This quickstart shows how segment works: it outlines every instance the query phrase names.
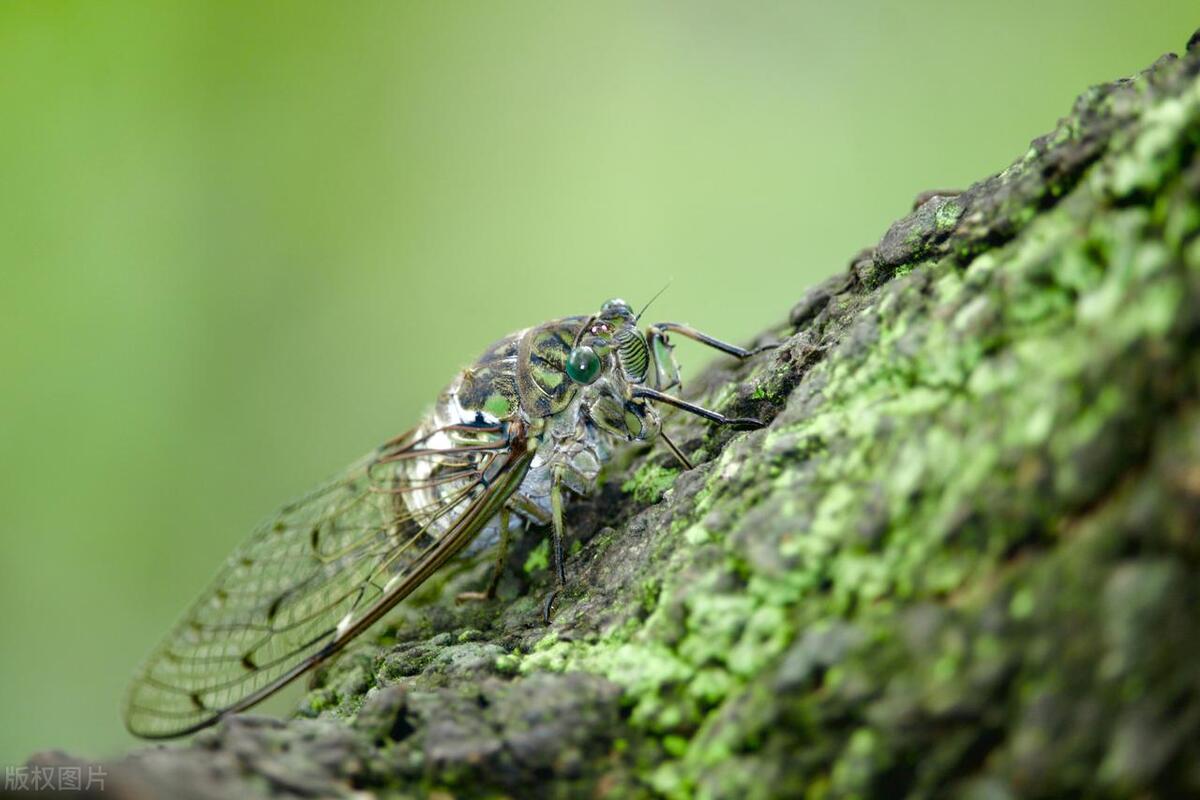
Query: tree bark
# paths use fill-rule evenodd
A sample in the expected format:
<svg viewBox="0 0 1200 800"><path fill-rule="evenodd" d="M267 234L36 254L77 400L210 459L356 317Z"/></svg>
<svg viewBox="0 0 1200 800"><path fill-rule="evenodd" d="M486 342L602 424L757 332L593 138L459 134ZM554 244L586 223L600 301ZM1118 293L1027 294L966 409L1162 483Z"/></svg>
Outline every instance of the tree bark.
<svg viewBox="0 0 1200 800"><path fill-rule="evenodd" d="M698 465L683 474L660 449L633 453L609 470L601 491L570 506L569 584L548 627L539 607L553 580L539 536L527 534L513 553L496 603L455 605L453 595L486 582L487 559L440 576L342 657L320 670L296 720L235 717L181 745L144 749L110 765L109 797L497 797L923 797L1176 796L1200 794L1200 162L1200 50L1194 36L1184 57L1166 56L1134 78L1088 89L1065 118L1009 168L957 195L933 194L839 274L802 295L786 322L760 336L783 345L746 363L721 361L689 386L688 396L733 416L760 416L770 427L751 433L727 432L676 412L667 429ZM65 763L63 754L43 754L36 763Z"/></svg>

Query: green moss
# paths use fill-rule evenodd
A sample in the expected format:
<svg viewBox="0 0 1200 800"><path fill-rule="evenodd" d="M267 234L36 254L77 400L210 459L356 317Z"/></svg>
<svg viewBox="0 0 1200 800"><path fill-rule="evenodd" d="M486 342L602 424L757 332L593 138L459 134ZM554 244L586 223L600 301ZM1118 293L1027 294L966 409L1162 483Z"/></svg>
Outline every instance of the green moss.
<svg viewBox="0 0 1200 800"><path fill-rule="evenodd" d="M515 675L519 670L521 658L518 654L509 653L498 656L494 662L496 670L502 674L509 675Z"/></svg>
<svg viewBox="0 0 1200 800"><path fill-rule="evenodd" d="M305 716L316 716L322 712L331 708L335 705L334 700L334 693L329 690L322 689L309 692L305 697L301 705L300 713Z"/></svg>
<svg viewBox="0 0 1200 800"><path fill-rule="evenodd" d="M661 590L661 581L656 578L647 578L642 582L641 589L641 607L645 612L649 612L653 611L657 604Z"/></svg>
<svg viewBox="0 0 1200 800"><path fill-rule="evenodd" d="M549 538L544 538L531 550L523 565L523 570L528 574L547 569L549 565Z"/></svg>
<svg viewBox="0 0 1200 800"><path fill-rule="evenodd" d="M682 736L672 735L667 735L662 741L664 750L669 756L677 758L683 756L688 747L688 740Z"/></svg>
<svg viewBox="0 0 1200 800"><path fill-rule="evenodd" d="M711 536L707 530L701 525L697 524L688 527L683 533L684 540L690 545L695 546L700 545L710 540Z"/></svg>
<svg viewBox="0 0 1200 800"><path fill-rule="evenodd" d="M949 199L939 206L935 214L935 226L938 231L943 232L947 232L955 228L963 212L962 206L955 199Z"/></svg>
<svg viewBox="0 0 1200 800"><path fill-rule="evenodd" d="M1111 187L1116 196L1126 196L1134 192L1150 192L1159 188L1167 178L1180 168L1179 158L1185 146L1195 146L1197 125L1200 121L1200 84L1193 83L1189 90L1175 98L1168 99L1149 108L1143 118L1142 130L1131 148L1113 162Z"/></svg>
<svg viewBox="0 0 1200 800"><path fill-rule="evenodd" d="M631 494L638 502L647 504L658 502L662 496L673 484L679 473L678 469L662 467L652 462L647 462L636 471L633 476L622 484L622 491Z"/></svg>

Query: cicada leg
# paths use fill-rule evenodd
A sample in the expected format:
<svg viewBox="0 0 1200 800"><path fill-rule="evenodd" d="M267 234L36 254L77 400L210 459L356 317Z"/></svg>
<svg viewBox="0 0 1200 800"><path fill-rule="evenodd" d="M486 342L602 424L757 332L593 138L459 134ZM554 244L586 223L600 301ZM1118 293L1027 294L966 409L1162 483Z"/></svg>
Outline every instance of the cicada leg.
<svg viewBox="0 0 1200 800"><path fill-rule="evenodd" d="M747 349L715 338L684 324L671 322L660 322L649 326L648 333L651 337L666 339L665 333L669 331L675 332L732 356L740 359L744 359L778 347L779 343L771 343L752 349Z"/></svg>
<svg viewBox="0 0 1200 800"><path fill-rule="evenodd" d="M512 536L510 524L511 520L511 514L507 504L500 510L500 539L495 551L493 570L485 591L481 592L477 591L462 592L455 596L455 602L460 603L471 601L489 601L495 598L499 582L502 576L510 547Z"/></svg>
<svg viewBox="0 0 1200 800"><path fill-rule="evenodd" d="M744 430L753 430L765 427L766 423L754 418L730 418L717 412L683 400L648 387L638 387L633 390L633 397L646 399L667 404L701 417L718 424L733 427Z"/></svg>
<svg viewBox="0 0 1200 800"><path fill-rule="evenodd" d="M646 333L655 383L659 391L682 385L678 365L674 358L667 332L673 331L739 359L744 359L777 347L779 343L771 343L752 349L743 348L715 338L686 325L669 322L661 322L649 326ZM717 413L650 389L635 391L635 396L642 391L642 396L672 405L718 423L743 427L763 427L759 421L747 419L729 419ZM693 468L693 464L676 444L663 431L659 437L684 469L689 470Z"/></svg>
<svg viewBox="0 0 1200 800"><path fill-rule="evenodd" d="M560 592L564 590L566 585L563 544L565 535L563 517L563 488L564 466L558 465L553 468L551 483L552 539L557 582L557 586L548 594L543 607L543 619L546 624L550 624L550 615L554 601Z"/></svg>
<svg viewBox="0 0 1200 800"><path fill-rule="evenodd" d="M513 494L500 511L500 540L496 549L493 570L486 590L482 592L461 592L455 597L456 602L477 601L488 601L494 599L505 567L512 539L511 515L513 511L539 525L548 525L552 520L544 510L532 500L520 494Z"/></svg>
<svg viewBox="0 0 1200 800"><path fill-rule="evenodd" d="M682 451L665 433L660 431L658 438L664 442L672 454L680 464L684 470L690 470L694 468L694 464L687 457Z"/></svg>
<svg viewBox="0 0 1200 800"><path fill-rule="evenodd" d="M684 324L671 322L661 322L648 326L646 334L654 370L657 389L664 390L681 385L678 365L671 352L673 348L668 337L668 332L674 332L739 359L744 359L778 347L778 343L769 343L753 349L747 349L715 338Z"/></svg>

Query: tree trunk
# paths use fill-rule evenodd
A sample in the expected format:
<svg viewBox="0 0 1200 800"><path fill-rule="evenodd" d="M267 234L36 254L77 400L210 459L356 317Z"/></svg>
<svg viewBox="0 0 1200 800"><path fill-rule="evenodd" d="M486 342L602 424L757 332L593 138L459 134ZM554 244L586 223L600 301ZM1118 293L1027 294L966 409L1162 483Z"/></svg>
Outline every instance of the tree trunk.
<svg viewBox="0 0 1200 800"><path fill-rule="evenodd" d="M485 583L489 563L468 566L440 577L317 676L297 720L233 717L184 745L142 750L109 765L108 797L341 797L364 791L390 797L908 797L1173 796L1200 794L1200 163L1200 49L1194 36L1185 57L1166 56L1138 77L1086 90L1067 117L1009 168L957 195L933 195L837 276L801 296L787 323L763 333L783 345L744 364L722 361L690 386L688 396L735 416L760 416L771 425L753 433L727 432L677 412L667 429L699 466L682 474L662 449L636 453L611 469L600 493L570 505L569 584L548 627L541 622L541 602L552 583L544 544L529 534L513 552L497 603L454 605L453 594ZM64 763L69 757L45 753L35 763Z"/></svg>

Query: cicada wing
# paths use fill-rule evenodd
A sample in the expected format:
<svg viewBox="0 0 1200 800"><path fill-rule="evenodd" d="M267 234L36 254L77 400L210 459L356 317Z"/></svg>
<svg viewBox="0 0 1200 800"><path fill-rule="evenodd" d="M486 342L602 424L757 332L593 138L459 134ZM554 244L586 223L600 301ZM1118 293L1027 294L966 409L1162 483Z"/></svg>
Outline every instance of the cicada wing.
<svg viewBox="0 0 1200 800"><path fill-rule="evenodd" d="M231 555L212 584L142 666L127 695L123 714L129 731L144 738L171 738L203 728L225 714L250 707L338 650L416 588L442 564L469 543L519 485L532 457L522 438L495 426L459 426L400 436L268 519Z"/></svg>

